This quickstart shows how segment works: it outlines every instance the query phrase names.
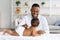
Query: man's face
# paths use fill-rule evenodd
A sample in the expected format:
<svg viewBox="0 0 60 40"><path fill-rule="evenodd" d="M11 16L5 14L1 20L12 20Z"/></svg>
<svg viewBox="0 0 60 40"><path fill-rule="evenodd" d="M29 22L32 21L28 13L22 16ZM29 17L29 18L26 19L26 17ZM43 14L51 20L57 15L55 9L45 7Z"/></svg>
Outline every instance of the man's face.
<svg viewBox="0 0 60 40"><path fill-rule="evenodd" d="M32 7L31 12L31 14L33 18L37 18L39 13L40 9L39 7Z"/></svg>

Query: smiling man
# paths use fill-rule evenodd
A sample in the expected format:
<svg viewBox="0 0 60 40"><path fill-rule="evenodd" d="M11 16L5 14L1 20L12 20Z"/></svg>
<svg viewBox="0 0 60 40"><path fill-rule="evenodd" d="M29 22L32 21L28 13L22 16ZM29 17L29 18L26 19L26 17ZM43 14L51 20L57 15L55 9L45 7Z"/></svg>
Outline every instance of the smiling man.
<svg viewBox="0 0 60 40"><path fill-rule="evenodd" d="M43 15L42 17L39 12L40 12L40 6L37 4L33 4L31 8L31 14L28 15L23 18L22 23L21 21L19 26L26 24L24 25L27 25L23 27L29 26L28 27L28 29L31 25L31 20L34 18L38 18L39 19L39 23L40 23L38 27L36 29L38 32L38 33L42 33L40 34L44 33L42 34L49 33L49 27L46 19ZM18 33L21 33L19 31L20 29L18 28L19 29L15 31ZM38 31L38 30L39 30L40 31Z"/></svg>

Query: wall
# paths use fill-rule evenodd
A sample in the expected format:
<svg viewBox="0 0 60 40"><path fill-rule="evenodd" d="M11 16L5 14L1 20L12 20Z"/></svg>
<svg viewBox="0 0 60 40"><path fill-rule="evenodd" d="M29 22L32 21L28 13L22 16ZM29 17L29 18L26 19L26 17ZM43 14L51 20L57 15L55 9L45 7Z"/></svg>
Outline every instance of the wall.
<svg viewBox="0 0 60 40"><path fill-rule="evenodd" d="M0 13L0 28L1 26L1 11Z"/></svg>
<svg viewBox="0 0 60 40"><path fill-rule="evenodd" d="M0 28L11 28L11 0L0 0L0 5L1 17L1 27Z"/></svg>

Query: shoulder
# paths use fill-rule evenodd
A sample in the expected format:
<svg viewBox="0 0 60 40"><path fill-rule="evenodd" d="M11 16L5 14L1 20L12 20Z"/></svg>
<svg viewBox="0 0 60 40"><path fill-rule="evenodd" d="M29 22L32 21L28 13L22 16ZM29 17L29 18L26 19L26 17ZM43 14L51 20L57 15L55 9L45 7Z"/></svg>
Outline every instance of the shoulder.
<svg viewBox="0 0 60 40"><path fill-rule="evenodd" d="M46 20L46 17L41 15L39 15L39 19Z"/></svg>
<svg viewBox="0 0 60 40"><path fill-rule="evenodd" d="M24 18L31 18L31 15L26 14L28 15L24 16Z"/></svg>

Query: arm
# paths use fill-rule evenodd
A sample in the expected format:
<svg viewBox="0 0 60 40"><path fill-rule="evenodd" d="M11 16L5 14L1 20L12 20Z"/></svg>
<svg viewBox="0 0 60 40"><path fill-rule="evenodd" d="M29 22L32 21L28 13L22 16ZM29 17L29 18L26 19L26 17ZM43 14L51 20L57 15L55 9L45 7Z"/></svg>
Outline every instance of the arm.
<svg viewBox="0 0 60 40"><path fill-rule="evenodd" d="M11 30L4 29L6 30L3 30L3 34L4 36L6 32L7 33L14 36L18 36L20 35L16 32Z"/></svg>
<svg viewBox="0 0 60 40"><path fill-rule="evenodd" d="M26 21L27 17L25 17L27 16L23 17L21 21L19 22L19 26L26 27L27 26Z"/></svg>
<svg viewBox="0 0 60 40"><path fill-rule="evenodd" d="M41 35L45 33L46 32L42 30L38 30L40 31L37 31L37 34Z"/></svg>
<svg viewBox="0 0 60 40"><path fill-rule="evenodd" d="M44 16L42 23L42 25L43 29L41 30L44 30L46 34L49 34L49 26L46 18Z"/></svg>
<svg viewBox="0 0 60 40"><path fill-rule="evenodd" d="M23 36L23 32L26 27L26 18L28 17L23 17L15 31L21 36L22 34Z"/></svg>

